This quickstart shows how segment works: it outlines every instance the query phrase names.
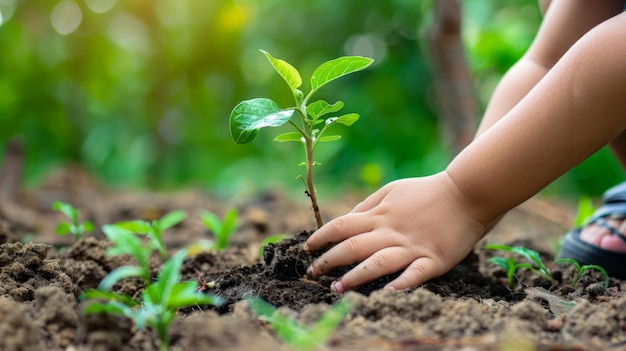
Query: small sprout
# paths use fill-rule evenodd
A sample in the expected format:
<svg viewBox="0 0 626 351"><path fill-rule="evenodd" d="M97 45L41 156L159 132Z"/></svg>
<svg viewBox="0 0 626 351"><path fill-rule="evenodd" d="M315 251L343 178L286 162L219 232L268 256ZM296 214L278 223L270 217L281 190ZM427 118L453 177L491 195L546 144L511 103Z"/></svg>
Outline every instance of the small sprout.
<svg viewBox="0 0 626 351"><path fill-rule="evenodd" d="M517 246L512 247L507 245L497 244L489 244L482 247L485 249L498 250L510 252L517 254L527 259L531 264L526 265L519 263L513 263L516 261L511 261L513 264L513 268L507 267L507 275L509 275L508 270L511 269L527 268L539 275L549 280L553 280L552 274L544 264L538 252L534 250L523 247ZM503 267L504 267L501 259L497 262L499 263L493 262ZM511 281L509 277L509 284Z"/></svg>
<svg viewBox="0 0 626 351"><path fill-rule="evenodd" d="M119 294L98 290L87 290L82 294L81 299L96 299L105 300L106 302L96 302L88 304L84 310L84 314L100 314L121 315L133 320L136 328L141 330L148 326L156 333L160 341L159 350L164 351L168 350L170 341L168 328L175 317L178 309L196 305L206 305L210 304L218 306L222 304L222 300L219 296L205 294L198 292L198 283L193 281L180 282L180 272L186 252L182 249L163 264L156 281L145 288L143 292L141 301Z"/></svg>
<svg viewBox="0 0 626 351"><path fill-rule="evenodd" d="M324 100L310 101L312 97L320 88L334 80L354 72L363 70L372 64L373 59L359 56L346 56L325 62L315 69L310 79L310 90L306 97L300 89L302 81L299 71L286 61L275 58L267 52L261 50L275 70L283 79L288 86L294 98L294 105L287 108L281 109L277 103L267 98L258 98L244 101L235 106L230 115L230 130L233 141L238 144L250 143L255 139L260 129L267 127L279 127L288 123L296 130L275 136L274 141L281 142L295 142L304 145L306 174L302 179L305 186L305 192L310 199L318 228L323 225L312 174L313 166L318 164L313 158L315 149L319 142L327 142L339 140L341 135L325 135L329 128L341 124L349 127L359 119L359 115L355 113L350 113L338 116L327 116L341 110L344 104L341 100L331 104Z"/></svg>
<svg viewBox="0 0 626 351"><path fill-rule="evenodd" d="M224 250L229 246L230 240L237 228L238 211L234 208L229 208L224 216L223 220L213 213L208 211L201 211L201 219L206 228L213 234L216 240L211 247L218 250Z"/></svg>
<svg viewBox="0 0 626 351"><path fill-rule="evenodd" d="M264 248L268 245L272 243L277 243L289 237L289 235L285 234L274 234L269 236L262 240L259 246L258 256L262 256L263 254Z"/></svg>
<svg viewBox="0 0 626 351"><path fill-rule="evenodd" d="M94 231L94 226L92 222L88 221L80 223L79 220L79 211L70 204L61 201L57 201L52 204L52 209L60 212L66 215L70 220L69 222L61 222L57 227L55 232L59 235L63 235L72 234L75 236L76 240L80 240L85 233Z"/></svg>
<svg viewBox="0 0 626 351"><path fill-rule="evenodd" d="M272 326L278 338L285 343L290 346L297 349L312 349L325 343L350 310L350 306L347 302L343 301L333 306L327 311L322 316L312 327L308 327L291 318L280 313L270 304L259 298L252 298L248 300L255 313Z"/></svg>
<svg viewBox="0 0 626 351"><path fill-rule="evenodd" d="M508 259L503 257L493 257L489 259L489 262L493 263L501 267L505 270L507 274L509 288L513 286L515 278L515 274L518 269L525 268L532 270L533 266L529 263L523 262L525 263L516 263L514 257L509 257Z"/></svg>
<svg viewBox="0 0 626 351"><path fill-rule="evenodd" d="M160 219L149 222L141 220L126 221L113 224L113 226L129 231L136 234L145 235L150 239L149 245L155 248L161 255L163 259L167 259L167 251L162 239L162 232L178 224L184 220L187 215L185 211L177 210L167 214Z"/></svg>
<svg viewBox="0 0 626 351"><path fill-rule="evenodd" d="M136 234L131 231L115 225L105 225L102 230L109 240L114 243L114 246L108 249L105 253L109 256L129 255L135 260L137 265L119 267L110 272L99 284L99 290L107 290L120 280L131 277L140 277L147 286L151 281L150 266L149 262L154 249L150 244L143 245L142 241Z"/></svg>
<svg viewBox="0 0 626 351"><path fill-rule="evenodd" d="M571 258L562 258L555 260L555 263L560 265L567 263L574 265L577 271L577 277L572 281L571 285L573 286L577 284L577 283L582 277L585 271L590 270L596 270L600 272L604 278L604 282L603 284L606 289L608 286L609 280L609 276L605 269L598 265L588 264L590 265L581 265L575 260Z"/></svg>

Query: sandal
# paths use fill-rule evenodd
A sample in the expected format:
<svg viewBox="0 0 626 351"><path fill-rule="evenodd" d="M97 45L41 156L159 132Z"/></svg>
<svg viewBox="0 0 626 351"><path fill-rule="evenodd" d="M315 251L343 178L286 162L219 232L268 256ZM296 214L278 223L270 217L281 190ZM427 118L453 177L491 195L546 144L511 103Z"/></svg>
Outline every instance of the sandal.
<svg viewBox="0 0 626 351"><path fill-rule="evenodd" d="M582 265L587 264L594 264L602 266L610 276L620 279L626 279L626 254L605 249L584 241L580 237L580 228L576 228L568 232L561 244L557 258L572 258ZM626 218L626 181L620 184L611 188L604 193L602 206L596 210L591 218L585 225L593 224L601 226L609 230L611 234L616 235L621 239L626 242L626 235L608 223L605 218L615 218L622 219Z"/></svg>

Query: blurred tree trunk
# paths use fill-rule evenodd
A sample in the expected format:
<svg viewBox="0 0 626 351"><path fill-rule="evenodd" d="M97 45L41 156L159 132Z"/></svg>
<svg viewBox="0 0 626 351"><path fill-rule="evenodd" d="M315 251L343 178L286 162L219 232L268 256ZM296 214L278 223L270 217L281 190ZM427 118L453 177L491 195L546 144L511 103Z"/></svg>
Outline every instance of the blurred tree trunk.
<svg viewBox="0 0 626 351"><path fill-rule="evenodd" d="M436 90L439 108L440 118L445 137L450 145L450 151L455 155L471 142L477 127L478 115L478 104L476 100L464 50L461 34L461 25L462 17L461 4L459 0L435 0L435 22L429 33L429 43L432 57L435 68Z"/></svg>

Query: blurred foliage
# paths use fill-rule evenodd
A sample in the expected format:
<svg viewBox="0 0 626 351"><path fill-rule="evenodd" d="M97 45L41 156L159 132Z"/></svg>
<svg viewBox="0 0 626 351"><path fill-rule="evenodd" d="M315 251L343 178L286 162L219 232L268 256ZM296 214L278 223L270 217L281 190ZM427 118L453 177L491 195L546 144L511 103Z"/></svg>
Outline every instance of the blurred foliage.
<svg viewBox="0 0 626 351"><path fill-rule="evenodd" d="M110 185L150 187L200 186L225 194L258 189L277 184L301 191L301 184L294 180L299 171L300 152L272 144L273 133L264 133L254 145L237 146L228 139L228 115L238 101L261 96L270 97L280 103L291 97L281 81L271 71L259 49L263 49L294 64L306 76L321 62L343 55L365 55L377 60L372 68L322 89L320 98L345 101L347 109L363 116L353 127L344 129L343 141L319 149L318 184L371 189L396 178L428 174L442 169L450 159L438 128L431 69L425 34L432 21L432 1L401 0L317 1L251 0L48 0L44 1L0 0L0 151L12 137L23 140L27 150L26 177L34 183L52 166L69 162L79 163ZM521 56L530 43L541 19L536 0L507 1L467 0L464 4L464 36L480 102L484 105L499 77ZM592 167L584 166L572 173L565 188L599 178L597 185L586 185L595 192L623 175L605 151Z"/></svg>

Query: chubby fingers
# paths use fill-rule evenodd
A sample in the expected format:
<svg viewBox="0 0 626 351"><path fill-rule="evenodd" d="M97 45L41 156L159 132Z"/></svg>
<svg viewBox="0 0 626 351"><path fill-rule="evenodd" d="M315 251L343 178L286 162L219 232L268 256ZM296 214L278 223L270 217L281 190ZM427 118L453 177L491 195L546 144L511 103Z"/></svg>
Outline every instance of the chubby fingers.
<svg viewBox="0 0 626 351"><path fill-rule="evenodd" d="M373 228L373 218L362 213L350 213L333 220L324 225L310 236L305 244L304 249L306 251L315 251L328 246L328 245L340 242L350 237L363 233L370 232Z"/></svg>
<svg viewBox="0 0 626 351"><path fill-rule="evenodd" d="M316 278L331 271L336 268L348 265L363 260L381 250L402 244L397 239L391 236L380 235L379 232L374 231L353 236L346 239L331 248L320 256L315 261L307 271L308 274Z"/></svg>
<svg viewBox="0 0 626 351"><path fill-rule="evenodd" d="M408 249L398 246L384 248L376 252L348 272L339 280L331 284L331 290L337 293L341 293L383 276L396 272L408 266L416 273L403 276L408 270L395 280L385 286L388 289L400 290L413 287L426 280L422 273L427 273L432 270L428 263L428 259L420 261L419 259L412 263L413 257ZM417 264L418 260L421 263Z"/></svg>

